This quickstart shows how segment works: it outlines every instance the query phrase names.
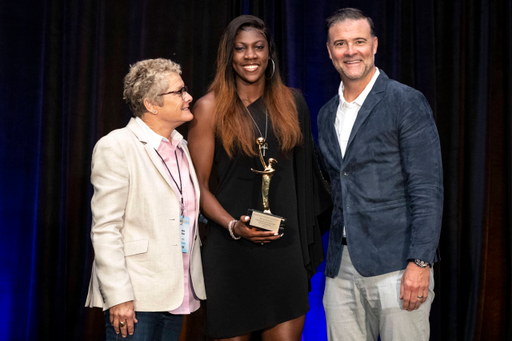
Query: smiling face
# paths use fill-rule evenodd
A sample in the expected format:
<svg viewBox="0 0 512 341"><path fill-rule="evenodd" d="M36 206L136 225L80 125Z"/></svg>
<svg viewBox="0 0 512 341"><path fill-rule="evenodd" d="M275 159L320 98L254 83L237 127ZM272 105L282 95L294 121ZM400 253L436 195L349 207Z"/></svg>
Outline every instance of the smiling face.
<svg viewBox="0 0 512 341"><path fill-rule="evenodd" d="M179 93L174 93L163 95L163 105L160 107L156 107L158 113L157 117L165 124L173 127L173 129L184 123L192 120L193 116L189 109L189 105L193 98L188 92L184 92L183 96ZM168 76L168 89L164 92L178 91L184 87L184 83L181 77L177 74L173 73Z"/></svg>
<svg viewBox="0 0 512 341"><path fill-rule="evenodd" d="M356 20L347 20L334 24L329 30L329 38L327 44L329 55L335 68L340 74L344 84L357 83L368 84L373 76L375 68L374 57L377 50L378 42L377 37L372 36L369 24L366 19Z"/></svg>
<svg viewBox="0 0 512 341"><path fill-rule="evenodd" d="M261 83L265 83L265 71L268 65L269 53L268 43L264 35L258 30L252 28L243 29L236 37L233 52L233 58L232 67L235 72L237 82L243 82L247 84Z"/></svg>

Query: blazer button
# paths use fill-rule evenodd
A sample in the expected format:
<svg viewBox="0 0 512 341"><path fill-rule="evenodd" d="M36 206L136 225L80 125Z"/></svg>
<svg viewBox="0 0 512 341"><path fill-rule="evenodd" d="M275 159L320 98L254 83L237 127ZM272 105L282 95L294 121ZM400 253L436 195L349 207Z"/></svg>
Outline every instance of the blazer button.
<svg viewBox="0 0 512 341"><path fill-rule="evenodd" d="M342 176L345 177L349 176L348 175L348 173L346 172L342 172Z"/></svg>

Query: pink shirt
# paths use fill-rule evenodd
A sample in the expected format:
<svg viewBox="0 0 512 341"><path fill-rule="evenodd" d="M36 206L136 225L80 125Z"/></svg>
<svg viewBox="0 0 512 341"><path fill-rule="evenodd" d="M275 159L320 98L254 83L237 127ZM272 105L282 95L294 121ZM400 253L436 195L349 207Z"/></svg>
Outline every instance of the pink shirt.
<svg viewBox="0 0 512 341"><path fill-rule="evenodd" d="M181 134L174 130L171 136L171 141L157 134L153 131L141 120L137 118L140 125L144 127L151 144L163 158L174 179L180 186L180 173L181 175L181 182L184 207L184 216L190 218L189 253L182 253L183 258L184 278L184 298L182 304L177 308L171 311L172 314L189 314L197 310L200 306L200 302L193 292L193 284L191 283L189 270L190 260L190 251L192 247L198 209L196 202L196 196L193 183L190 174L190 165L181 145L186 143ZM169 174L170 182L178 200L181 204L181 193ZM176 151L180 172L178 172L174 151ZM157 147L154 146L160 141Z"/></svg>

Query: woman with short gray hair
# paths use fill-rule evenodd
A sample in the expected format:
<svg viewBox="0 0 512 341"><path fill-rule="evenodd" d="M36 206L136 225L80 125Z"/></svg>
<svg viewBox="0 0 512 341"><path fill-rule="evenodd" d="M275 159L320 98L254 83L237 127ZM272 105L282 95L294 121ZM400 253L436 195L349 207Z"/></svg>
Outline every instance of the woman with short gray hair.
<svg viewBox="0 0 512 341"><path fill-rule="evenodd" d="M178 340L184 315L199 309L199 299L206 299L197 231L197 222L199 207L199 187L185 139L174 129L193 118L188 106L192 100L181 77L181 68L177 63L166 59L147 59L132 65L124 81L124 96L134 115L126 127L113 131L98 141L93 151L91 180L94 190L91 206L93 219L91 233L95 255L86 307L103 307L105 316L106 341L116 340L119 334L131 340Z"/></svg>

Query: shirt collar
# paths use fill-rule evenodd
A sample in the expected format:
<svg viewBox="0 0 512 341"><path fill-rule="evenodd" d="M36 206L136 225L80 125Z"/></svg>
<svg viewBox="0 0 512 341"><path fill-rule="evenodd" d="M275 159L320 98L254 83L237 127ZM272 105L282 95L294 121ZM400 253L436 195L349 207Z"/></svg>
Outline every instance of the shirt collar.
<svg viewBox="0 0 512 341"><path fill-rule="evenodd" d="M376 81L381 72L379 70L376 66L375 70L376 69L374 74L372 78L365 88L357 98L352 102L350 103L354 103L361 107ZM340 103L349 103L344 99L343 92L344 90L343 81L341 81L339 89L339 93Z"/></svg>
<svg viewBox="0 0 512 341"><path fill-rule="evenodd" d="M185 142L182 135L175 129L171 134L171 142L167 138L160 135L153 131L140 117L136 117L136 121L140 126L144 132L146 136L151 147L157 150L162 140L170 142L172 147L175 148Z"/></svg>

